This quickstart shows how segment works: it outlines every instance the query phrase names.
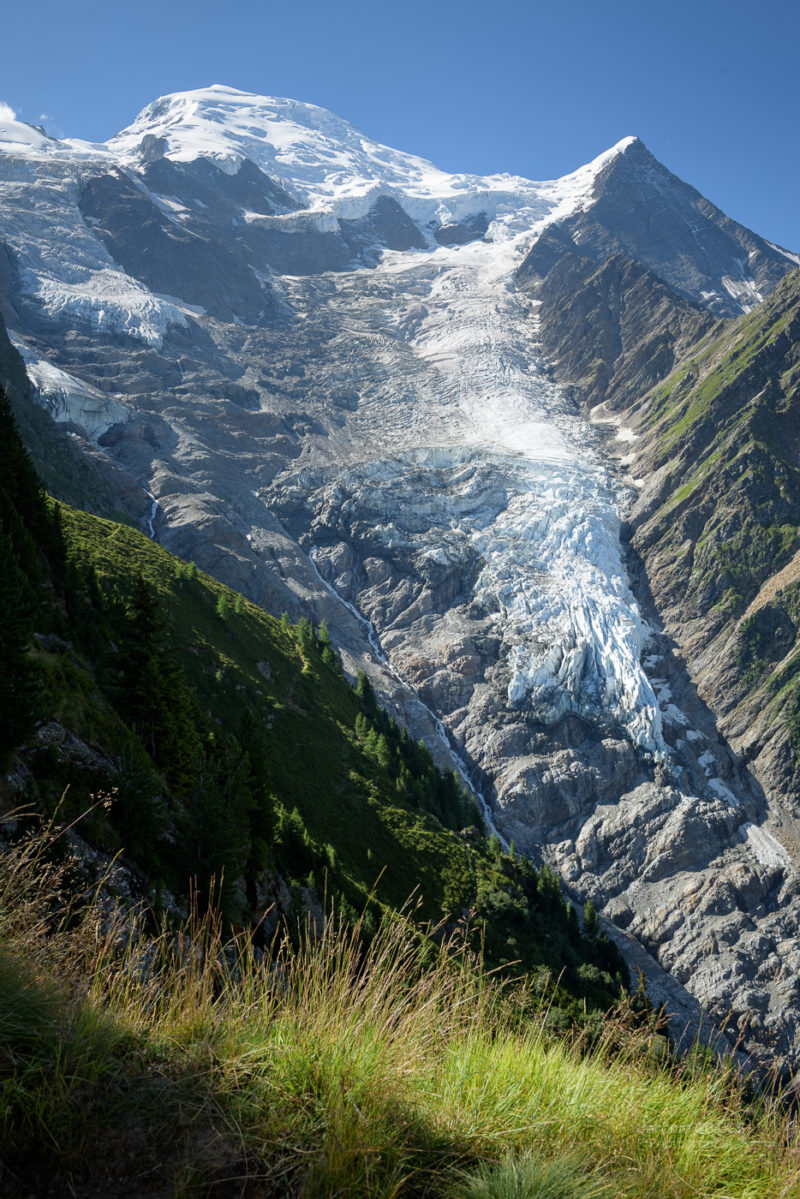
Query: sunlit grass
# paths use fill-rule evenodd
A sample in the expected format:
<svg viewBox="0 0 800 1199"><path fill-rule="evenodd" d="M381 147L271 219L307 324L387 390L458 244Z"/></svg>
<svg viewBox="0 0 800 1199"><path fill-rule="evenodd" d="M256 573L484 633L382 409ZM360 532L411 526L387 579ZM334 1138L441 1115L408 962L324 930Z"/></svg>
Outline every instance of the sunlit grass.
<svg viewBox="0 0 800 1199"><path fill-rule="evenodd" d="M800 1195L797 1131L779 1105L746 1106L728 1073L705 1069L694 1078L648 1056L647 1042L611 1023L606 1038L591 1051L545 1032L545 1015L521 1029L502 990L452 946L433 949L402 916L384 923L370 944L331 920L317 938L284 939L262 958L244 936L226 943L220 926L208 917L156 934L100 896L67 901L69 858L52 863L52 830L23 839L0 855L0 1157L18 1193L35 1193L44 1180L68 1195L114 1194L121 1178L132 1195L440 1196L455 1199L591 1199L629 1197L692 1199L782 1199Z"/></svg>

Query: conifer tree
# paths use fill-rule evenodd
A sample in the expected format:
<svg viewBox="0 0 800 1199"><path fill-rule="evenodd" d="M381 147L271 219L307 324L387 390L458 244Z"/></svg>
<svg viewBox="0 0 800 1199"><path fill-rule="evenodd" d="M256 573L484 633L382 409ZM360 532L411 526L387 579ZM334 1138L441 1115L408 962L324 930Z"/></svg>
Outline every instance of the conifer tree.
<svg viewBox="0 0 800 1199"><path fill-rule="evenodd" d="M364 671L360 670L357 675L355 690L362 709L366 716L374 719L378 711L378 706L373 687L368 677Z"/></svg>
<svg viewBox="0 0 800 1199"><path fill-rule="evenodd" d="M38 703L37 677L28 653L33 627L34 606L27 578L21 568L11 540L0 528L0 768L6 765L13 750L19 746L33 729Z"/></svg>
<svg viewBox="0 0 800 1199"><path fill-rule="evenodd" d="M380 733L377 738L375 746L375 753L379 766L385 770L390 771L392 767L392 755L388 740L384 733Z"/></svg>
<svg viewBox="0 0 800 1199"><path fill-rule="evenodd" d="M139 575L129 605L120 649L123 666L119 694L119 706L124 717L137 732L148 752L164 771L171 786L179 793L185 792L192 782L194 763L199 746L197 727L200 722L180 669L166 642L167 621L155 592Z"/></svg>

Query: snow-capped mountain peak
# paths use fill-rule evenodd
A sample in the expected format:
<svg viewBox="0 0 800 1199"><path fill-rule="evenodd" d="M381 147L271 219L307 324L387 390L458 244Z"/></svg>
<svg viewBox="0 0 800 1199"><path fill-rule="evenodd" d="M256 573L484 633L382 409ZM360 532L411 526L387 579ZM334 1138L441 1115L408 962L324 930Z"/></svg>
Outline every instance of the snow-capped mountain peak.
<svg viewBox="0 0 800 1199"><path fill-rule="evenodd" d="M0 151L7 152L19 152L24 149L39 150L46 148L47 144L52 141L42 130L18 119L15 112L10 106L0 103Z"/></svg>
<svg viewBox="0 0 800 1199"><path fill-rule="evenodd" d="M352 219L363 215L379 193L394 196L414 220L457 221L478 211L485 211L490 221L500 218L503 224L524 211L527 227L546 216L559 216L589 201L594 180L601 169L634 140L628 137L579 170L555 181L536 182L504 173L486 176L446 173L427 160L377 143L351 124L322 107L290 99L262 96L217 84L208 88L171 94L152 102L129 127L107 142L108 153L124 166L135 167L156 151L177 163L206 158L231 175L248 158L270 177L278 180L305 208L336 212L337 216Z"/></svg>

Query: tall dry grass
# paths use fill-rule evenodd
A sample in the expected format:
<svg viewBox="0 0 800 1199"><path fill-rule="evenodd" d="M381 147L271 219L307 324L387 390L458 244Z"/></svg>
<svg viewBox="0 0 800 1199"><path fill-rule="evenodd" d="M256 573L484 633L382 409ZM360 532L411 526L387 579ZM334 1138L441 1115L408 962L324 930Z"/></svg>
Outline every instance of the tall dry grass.
<svg viewBox="0 0 800 1199"><path fill-rule="evenodd" d="M613 1026L592 1051L547 1033L545 1016L521 1029L501 988L483 975L469 954L425 940L402 915L385 922L371 942L331 918L318 936L285 936L262 958L245 935L228 942L213 916L197 917L182 929L151 930L142 917L114 906L102 887L82 890L68 854L54 861L56 830L40 828L0 852L0 1183L7 1193L62 1194L306 1196L595 1199L599 1196L684 1199L785 1199L800 1195L800 1151L796 1129L780 1103L749 1107L726 1074L706 1068L692 1078L648 1057L647 1042Z"/></svg>

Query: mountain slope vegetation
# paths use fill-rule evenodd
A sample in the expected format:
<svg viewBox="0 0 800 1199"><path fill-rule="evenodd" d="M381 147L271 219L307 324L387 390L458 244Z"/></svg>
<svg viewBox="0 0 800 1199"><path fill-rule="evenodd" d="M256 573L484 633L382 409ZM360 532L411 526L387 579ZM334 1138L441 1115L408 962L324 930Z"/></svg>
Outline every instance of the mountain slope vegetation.
<svg viewBox="0 0 800 1199"><path fill-rule="evenodd" d="M638 433L635 470L650 477L630 516L633 549L641 558L668 629L681 640L702 693L721 719L721 727L782 807L787 837L795 842L796 796L800 767L798 728L800 669L800 565L800 272L794 272L752 313L706 333L672 373L626 412Z"/></svg>
<svg viewBox="0 0 800 1199"><path fill-rule="evenodd" d="M483 940L488 965L541 972L542 986L561 978L552 1019L580 1018L585 1006L601 1012L620 995L627 976L619 954L603 936L583 935L553 873L502 851L497 837L487 843L475 803L455 774L441 773L423 744L417 744L380 708L364 675L353 688L345 679L325 628L276 619L130 528L47 500L13 426L9 405L3 400L3 536L12 540L4 561L7 682L3 697L6 766L13 759L6 804L26 802L46 814L59 809L70 820L91 808L80 835L106 856L122 852L141 895L181 911L192 886L203 905L216 899L226 920L256 928L265 948L279 916L320 921L330 905L345 919L374 930L385 912L413 904L421 922L460 921Z"/></svg>
<svg viewBox="0 0 800 1199"><path fill-rule="evenodd" d="M592 1052L546 1030L546 1007L523 1018L516 1000L478 972L470 956L424 946L404 921L384 923L365 949L360 933L332 923L299 949L286 938L263 958L244 935L227 944L210 916L154 938L122 912L111 918L103 900L63 907L68 860L51 861L58 830L47 828L20 839L0 857L0 1100L3 1109L1 1194L146 1197L167 1196L423 1197L434 1199L496 1199L508 1195L560 1199L788 1199L798 1193L797 1132L777 1104L745 1098L733 1073L709 1068L700 1055L681 1064L670 1061L648 1023L637 1037L617 1022Z"/></svg>

